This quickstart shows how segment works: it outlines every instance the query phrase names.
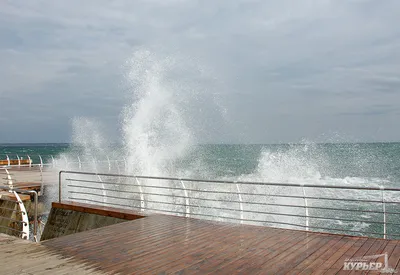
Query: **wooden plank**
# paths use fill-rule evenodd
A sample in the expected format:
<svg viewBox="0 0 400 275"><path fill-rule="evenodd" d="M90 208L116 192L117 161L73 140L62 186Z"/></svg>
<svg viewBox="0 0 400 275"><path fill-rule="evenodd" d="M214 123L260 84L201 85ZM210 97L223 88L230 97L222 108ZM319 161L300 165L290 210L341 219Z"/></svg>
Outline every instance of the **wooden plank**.
<svg viewBox="0 0 400 275"><path fill-rule="evenodd" d="M390 240L387 243L387 244L381 252L380 254L386 253L388 256L388 260L389 258L396 246L399 242L398 241ZM371 271L370 272L366 272L366 274L377 274L380 272ZM391 267L394 268L394 266ZM390 265L389 266L390 268Z"/></svg>
<svg viewBox="0 0 400 275"><path fill-rule="evenodd" d="M21 189L40 189L41 187L41 183L39 182L13 182L13 186L16 188Z"/></svg>
<svg viewBox="0 0 400 275"><path fill-rule="evenodd" d="M233 257L229 257L220 262L219 260L212 265L204 266L195 274L216 273L220 273L228 269L229 266L233 266L237 269L243 269L243 272L246 273L253 272L261 270L261 266L266 262L270 261L294 245L304 240L309 239L309 234L304 232L294 231L293 232L287 231L283 231L277 239L268 240L257 245L255 250L251 250L250 253L244 253L232 258ZM252 265L248 265L249 261Z"/></svg>
<svg viewBox="0 0 400 275"><path fill-rule="evenodd" d="M385 248L389 241L381 239L377 239L373 244L362 256L370 256L374 255L381 254L382 250ZM349 274L355 274L360 272L361 271L352 270L354 271L350 271ZM364 273L366 273L365 271ZM374 261L375 263L375 260Z"/></svg>
<svg viewBox="0 0 400 275"><path fill-rule="evenodd" d="M230 258L236 255L253 248L259 243L277 236L280 232L276 230L268 228L256 228L250 232L247 230L243 230L243 226L239 226L239 228L235 227L227 229L225 234L213 237L213 241L209 242L201 243L197 245L192 244L187 247L183 247L174 249L175 258L172 254L167 260L168 264L154 266L154 265L149 266L143 273L146 274L157 274L161 272L172 273L180 271L183 268L188 265L192 265L200 262L205 259L217 254L227 254L228 250L233 252L228 254ZM239 249L232 249L232 247L239 247Z"/></svg>
<svg viewBox="0 0 400 275"><path fill-rule="evenodd" d="M367 251L374 245L374 243L379 241L381 239L377 239L369 238L360 247L350 258L354 258L364 256ZM343 270L343 266L344 262L343 261L342 266L338 272L335 274L350 274L351 271Z"/></svg>
<svg viewBox="0 0 400 275"><path fill-rule="evenodd" d="M344 263L345 260L351 258L354 254L368 239L369 238L353 238L353 239L349 241L326 261L319 267L320 271L322 271L316 274L335 274L339 271L343 269Z"/></svg>
<svg viewBox="0 0 400 275"><path fill-rule="evenodd" d="M261 266L262 270L268 269L271 274L283 274L289 272L295 268L299 264L306 259L322 246L329 241L335 238L335 237L327 235L320 235L316 234L314 239L309 238L306 242L300 242L294 245L288 250L284 253L283 253L278 257L274 258L272 262L268 262Z"/></svg>
<svg viewBox="0 0 400 275"><path fill-rule="evenodd" d="M75 211L80 212L100 215L129 220L133 220L144 217L143 213L127 209L120 209L111 207L101 206L90 204L81 203L73 202L62 202L64 203L52 202L52 208L58 208L62 209Z"/></svg>
<svg viewBox="0 0 400 275"><path fill-rule="evenodd" d="M400 241L399 241L394 248L388 259L388 265L390 268L394 268L398 271L396 272L400 272L400 260L399 262L400 256Z"/></svg>
<svg viewBox="0 0 400 275"><path fill-rule="evenodd" d="M101 258L103 268L115 262L122 263L128 259L132 259L127 253L132 247L133 253L136 257L152 256L152 252L156 252L157 248L162 248L167 244L164 242L174 242L183 235L188 229L184 219L166 219L163 217L156 217L152 216L137 220L137 223L126 223L125 227L114 225L95 231L108 232L99 237L91 238L89 242L83 239L90 238L91 232L85 232L79 233L79 238L75 238L75 243L69 246L68 252L83 258L94 257ZM165 225L162 230L158 229L153 232L143 231L142 233L137 231L135 225L143 223L147 224L165 220L170 223ZM56 239L44 242L47 244L57 242L57 248L64 250L65 245L68 245L68 236L62 237L62 241ZM208 227L204 222L193 221L190 230L195 233L202 228ZM100 246L105 252L100 255L96 255ZM135 236L141 235L144 238L139 242ZM119 255L119 251L123 251L123 255ZM108 255L114 255L110 260ZM81 238L85 242L79 242ZM172 226L177 228L170 228ZM115 260L115 254L117 257Z"/></svg>
<svg viewBox="0 0 400 275"><path fill-rule="evenodd" d="M203 274L207 272L213 272L220 267L229 265L229 262L241 259L245 257L250 257L253 259L253 263L256 265L257 255L261 254L266 255L275 251L278 246L283 244L282 241L292 238L299 238L298 232L290 232L283 234L280 232L277 234L273 233L272 238L265 238L265 236L259 236L263 239L258 242L257 236L254 243L250 243L250 247L243 246L243 240L239 239L240 246L235 248L235 242L232 242L232 245L223 246L220 250L216 250L202 258L200 261L190 263L186 265L177 266L172 270L184 274L188 273L193 274Z"/></svg>
<svg viewBox="0 0 400 275"><path fill-rule="evenodd" d="M172 261L177 260L181 261L187 253L190 253L191 249L197 249L200 257L209 252L204 249L210 241L216 242L224 236L229 236L229 227L224 228L214 229L210 231L208 228L194 232L192 236L188 235L189 239L184 242L181 241L183 236L179 238L174 238L174 241L164 240L162 241L155 251L150 247L145 253L132 258L134 262L127 265L122 265L116 271L124 273L129 270L135 274L142 274L148 272L153 273L153 269L159 268L164 271L165 269L165 265ZM148 261L148 257L152 257L152 261Z"/></svg>
<svg viewBox="0 0 400 275"><path fill-rule="evenodd" d="M15 197L14 193L11 193L7 191L0 191L0 199L4 200L17 201L16 197ZM31 195L19 194L18 194L21 200L24 201L29 201L31 197L29 196Z"/></svg>
<svg viewBox="0 0 400 275"><path fill-rule="evenodd" d="M330 248L317 259L316 259L302 271L298 274L323 274L326 269L326 265L329 266L333 264L348 248L350 246L354 244L354 240L353 237L352 237L345 236L341 239Z"/></svg>
<svg viewBox="0 0 400 275"><path fill-rule="evenodd" d="M336 236L336 237L330 240L314 253L300 262L297 266L293 266L287 273L288 274L301 274L307 267L311 265L319 259L323 258L326 253L333 247L334 247L339 244L341 240L343 243L343 237L341 236ZM306 274L310 271L308 270L303 273L307 273Z"/></svg>
<svg viewBox="0 0 400 275"><path fill-rule="evenodd" d="M358 237L353 237L265 227L214 222L189 218L160 215L153 215L147 217L59 238L43 242L44 245L63 257L71 257L106 273L135 274L248 274L310 274L337 273L342 271L344 259L364 255L378 253L392 249L389 260L393 267L397 265L400 255L400 248L397 241L391 241Z"/></svg>
<svg viewBox="0 0 400 275"><path fill-rule="evenodd" d="M189 266L188 270L195 270L207 263L212 259L214 260L218 257L226 259L232 258L241 255L245 252L251 252L257 250L258 245L276 239L281 234L280 230L269 228L265 228L259 232L254 232L252 237L240 235L238 236L232 235L233 231L222 239L218 239L216 242L212 242L204 248L205 252L200 252L195 247L191 253L186 255L181 261L175 260L166 265L161 269L154 270L154 273L159 273L163 271L170 274L179 272L184 274L183 270ZM239 246L239 248L231 252L232 246Z"/></svg>
<svg viewBox="0 0 400 275"><path fill-rule="evenodd" d="M203 223L196 221L197 225L196 226L190 225L190 229L187 228L180 232L170 235L172 236L165 235L160 238L156 238L155 242L147 241L146 245L143 245L139 254L138 254L131 250L127 253L134 253L130 258L135 260L134 266L128 265L128 268L136 268L137 270L146 268L146 263L148 263L148 257L150 257L154 260L151 263L155 265L160 259L163 266L166 262L165 258L171 254L176 255L176 249L183 247L187 247L205 243L211 239L215 239L228 229L232 227L232 224L225 224L227 225L208 223ZM170 231L175 232L179 231L179 227L175 228L176 224L175 223L170 225ZM125 265L122 265L118 268L123 269ZM169 253L169 251L173 251L173 253Z"/></svg>
<svg viewBox="0 0 400 275"><path fill-rule="evenodd" d="M16 165L16 166L20 164L23 165L27 165L31 164L31 160L27 159L19 159L21 160L15 159L10 159L9 161L7 160L0 160L0 165L3 166L12 165Z"/></svg>
<svg viewBox="0 0 400 275"><path fill-rule="evenodd" d="M42 245L2 234L0 234L0 252L1 256L0 265L0 273L3 274L102 274L91 267L89 263L83 263L70 258L63 258L51 249Z"/></svg>
<svg viewBox="0 0 400 275"><path fill-rule="evenodd" d="M51 242L53 246L63 247L69 245L70 247L79 246L85 246L92 241L100 239L103 240L116 238L116 235L125 235L129 236L137 242L143 239L148 242L150 238L155 238L162 234L170 234L171 232L170 228L171 220L167 217L155 215L143 218L134 223L124 223L124 226L113 225L102 228L92 230L89 232L81 232L81 233L50 240L45 242ZM189 230L185 219L178 219L173 219L174 225L180 229L178 230ZM206 226L202 223L196 223L195 220L190 224L192 228L199 225ZM179 234L179 231L175 229L175 234ZM134 238L131 236L134 232Z"/></svg>

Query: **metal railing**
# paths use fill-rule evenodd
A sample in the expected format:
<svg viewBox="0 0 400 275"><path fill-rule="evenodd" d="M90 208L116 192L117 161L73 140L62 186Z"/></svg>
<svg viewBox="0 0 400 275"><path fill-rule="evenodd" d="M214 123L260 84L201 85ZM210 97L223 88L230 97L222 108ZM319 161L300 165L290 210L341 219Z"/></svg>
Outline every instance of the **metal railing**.
<svg viewBox="0 0 400 275"><path fill-rule="evenodd" d="M0 186L0 190L9 192L14 194L15 200L5 198L1 198L0 200L6 202L10 204L15 204L15 207L0 206L0 213L8 213L8 215L0 215L0 220L5 220L9 223L8 226L4 226L0 225L0 228L6 231L9 231L20 236L25 239L33 239L36 243L38 240L38 195L36 191L32 190L24 190L20 189L12 188L12 186ZM20 194L26 194L33 197L34 201L33 212L33 220L29 221L29 216L22 201L19 197ZM29 225L32 221L33 225L33 230L29 230ZM19 214L21 215L21 219L17 219L17 217L13 217ZM23 227L21 229L20 226L12 226L16 224ZM15 215L10 214L15 212Z"/></svg>
<svg viewBox="0 0 400 275"><path fill-rule="evenodd" d="M109 172L118 170L122 167L126 168L126 159L122 157L114 158L107 155L102 156L102 158L97 158L91 155L67 154L69 155L61 154L56 156L54 155L28 154L19 153L5 154L0 154L0 161L4 161L3 166L25 168L29 167L52 168L62 167L67 168L70 166L81 171L90 168L94 170L98 167L103 171L107 171Z"/></svg>
<svg viewBox="0 0 400 275"><path fill-rule="evenodd" d="M26 154L20 153L4 154L0 154L0 168L8 168L18 174L15 180L22 182L41 182L41 190L43 190L43 183L55 180L51 171L62 169L75 169L81 171L90 171L95 172L100 171L104 171L121 173L121 171L125 171L127 167L127 162L125 158L121 157L117 159L107 155L105 155L101 158L97 158L91 155L78 155L69 154L54 155ZM38 174L20 173L19 172L24 172L29 171Z"/></svg>
<svg viewBox="0 0 400 275"><path fill-rule="evenodd" d="M135 209L141 211L149 211L191 217L249 224L263 225L323 232L391 238L400 238L400 214L399 207L400 203L399 188L386 188L382 186L366 187L339 185L332 186L311 184L247 182L241 181L205 180L165 177L158 177L67 171L60 171L59 176L59 201L68 200Z"/></svg>
<svg viewBox="0 0 400 275"><path fill-rule="evenodd" d="M51 176L55 181L53 173L45 173L42 168L38 165L32 164L28 171L22 170L23 165L17 168L14 166L0 166L0 178L2 174L6 177L1 178L6 181L2 184L8 185L8 186L12 185L16 188L22 189L34 187L39 192L38 195L43 193L44 184L46 180L49 181ZM38 189L36 183L40 184ZM2 185L1 180L0 185Z"/></svg>

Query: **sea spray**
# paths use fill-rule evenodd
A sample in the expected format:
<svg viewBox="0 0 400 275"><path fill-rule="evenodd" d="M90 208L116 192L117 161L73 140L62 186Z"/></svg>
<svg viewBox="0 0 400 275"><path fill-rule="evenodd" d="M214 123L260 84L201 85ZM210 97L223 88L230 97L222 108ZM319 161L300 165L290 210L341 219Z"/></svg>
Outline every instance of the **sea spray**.
<svg viewBox="0 0 400 275"><path fill-rule="evenodd" d="M126 64L127 71L125 78L127 85L127 103L121 113L121 139L119 148L114 148L107 139L106 133L102 129L101 122L86 118L75 118L73 124L73 144L70 152L60 155L56 162L58 169L63 169L102 173L111 173L154 176L193 176L192 171L201 171L202 159L189 157L194 144L198 142L195 137L204 127L201 116L204 102L208 109L221 109L221 103L216 101L216 97L211 93L212 89L204 89L203 83L211 84L214 80L207 75L207 71L190 59L177 56L163 55L156 54L147 50L137 50ZM168 203L170 211L171 204L178 202L173 197L173 201L165 195L166 190L157 187L181 187L182 183L174 181L150 181L117 177L116 185L108 185L106 193L92 187L92 194L85 197L84 201L99 202L105 202L103 196L124 198L127 194L136 194L133 199L117 205L138 207L141 192L156 193L161 196L146 194L146 208L151 209L157 206L151 201L162 201ZM107 182L116 180L104 175L89 176L81 175L79 180L88 184L83 188L86 194L93 181L99 181L102 189ZM107 201L108 204L113 203L112 199ZM187 169L188 165L194 169Z"/></svg>
<svg viewBox="0 0 400 275"><path fill-rule="evenodd" d="M127 77L131 84L131 91L133 100L125 109L123 113L123 141L128 165L126 172L130 174L158 176L164 176L174 174L172 165L175 160L184 156L195 140L190 127L185 119L185 102L192 92L169 75L178 67L177 61L170 57L161 60L149 51L140 51L135 53L133 58L129 61L131 69Z"/></svg>

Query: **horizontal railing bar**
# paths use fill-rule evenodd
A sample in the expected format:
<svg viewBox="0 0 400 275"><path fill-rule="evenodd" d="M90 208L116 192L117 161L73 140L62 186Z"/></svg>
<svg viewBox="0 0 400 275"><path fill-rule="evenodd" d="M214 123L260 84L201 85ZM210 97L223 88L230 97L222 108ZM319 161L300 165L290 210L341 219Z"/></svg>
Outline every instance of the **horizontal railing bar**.
<svg viewBox="0 0 400 275"><path fill-rule="evenodd" d="M236 203L241 204L239 203L254 205L264 205L275 206L278 204L271 204L259 202L260 203L254 202L240 201L230 200L218 199L198 198L194 197L190 197L190 200L198 200L216 202L221 202ZM187 197L186 196L174 195L163 194L159 194L144 192L136 191L138 192L132 191L123 191L108 189L104 189L98 188L98 190L108 190L114 192L128 193L137 194L153 195L169 197L180 198L186 199ZM94 193L88 193L82 192L80 193L85 194L91 195ZM68 192L80 194L79 193L81 192L72 191ZM294 206L298 206L296 205L291 205L291 207ZM84 187L90 189L92 189L89 187ZM70 186L72 185L67 185Z"/></svg>
<svg viewBox="0 0 400 275"><path fill-rule="evenodd" d="M277 197L294 198L304 199L325 200L341 201L345 200L347 202L362 202L377 203L381 204L382 202L383 201L371 200L349 199L321 197L316 197L306 196L308 197L301 196L297 196L269 194L249 193L244 192L240 194L242 195L263 196ZM104 182L88 180L74 179L70 178L66 178L67 181L69 181L95 183L110 185L136 186L130 183L126 184L126 183ZM170 187L164 187L148 185L141 185L142 187L161 188L166 188L168 189ZM187 188L186 191L196 191L200 192L200 190ZM229 194L233 192L215 191L208 191L214 193L219 192L223 192ZM393 203L400 204L400 202L395 202L385 201L385 203ZM181 188L173 188L179 190L184 190ZM206 190L205 190L201 192L206 192Z"/></svg>
<svg viewBox="0 0 400 275"><path fill-rule="evenodd" d="M366 234L382 235L382 234L374 232L361 231L357 231L344 229L339 229L322 227L312 226L308 226L296 224L289 223L283 222L267 221L259 220L245 219L241 219L223 216L222 218L235 220L239 221L243 220L244 221L248 221L266 223L282 224L286 225L295 226L304 228L309 227L307 228L321 229L338 231L347 232L359 233ZM222 217L216 216L205 214L201 214L191 213L191 215L210 216L220 218Z"/></svg>
<svg viewBox="0 0 400 275"><path fill-rule="evenodd" d="M296 226L297 227L306 228L306 226L297 224L282 222L269 221L265 220L242 219L230 217L223 216L219 216L207 214L195 213L191 212L190 214L196 216L204 216L222 219L229 219L237 221L259 222L260 223L270 223L282 225ZM308 226L308 228L320 229L337 231L346 232L366 234L377 235L383 235L375 232L361 231L350 230L344 229L330 228L314 226ZM110 205L116 205L128 207L132 207L131 205L127 205L110 203L104 202L88 199L83 199L71 197L68 198L70 199L74 199L82 201L91 201L97 203L105 204ZM187 213L182 212L172 211L153 208L148 208L146 207L142 209L170 213L172 213L184 215ZM394 236L400 236L400 235L396 234L389 234L387 235Z"/></svg>
<svg viewBox="0 0 400 275"><path fill-rule="evenodd" d="M79 198L69 197L69 199L74 199L82 201L89 201L93 202L98 203L109 205L113 205L118 206L128 207L132 208L132 206L130 205L121 204L106 202L102 202L94 200L88 199L83 199ZM166 210L162 210L153 208L148 208L144 207L146 208L141 208L145 210L150 210L162 212L169 213L180 214L184 216L187 213L182 212ZM137 207L138 210L141 207Z"/></svg>
<svg viewBox="0 0 400 275"><path fill-rule="evenodd" d="M17 188L13 188L12 191L16 191L18 193L29 194L33 194L37 192L33 190L26 190ZM3 190L11 190L9 186L0 186L0 189Z"/></svg>
<svg viewBox="0 0 400 275"><path fill-rule="evenodd" d="M307 227L310 228L321 229L339 231L346 232L350 232L367 234L382 235L381 233L372 232L364 231L359 231L344 229L330 228L314 226L310 226L295 224L282 222L268 221L259 220L247 219L242 219L229 217L223 216L222 218L235 220L239 221L243 220L244 221L249 221L265 223L271 223L289 225L305 228ZM214 217L220 218L220 216L212 216L214 215L203 214L191 213L191 215L211 216ZM396 234L392 234L390 235L397 236L395 235L400 236Z"/></svg>
<svg viewBox="0 0 400 275"><path fill-rule="evenodd" d="M100 173L82 172L76 171L70 171L62 170L59 174L69 174L90 175L99 176L122 177L129 178L148 179L169 180L173 180L189 182L215 183L231 184L254 185L278 186L283 187L315 188L330 189L336 189L359 190L378 191L382 191L381 187L368 187L356 186L334 185L327 185L307 184L285 183L273 183L257 182L235 181L211 180L190 179L186 178L164 177L141 176L127 175L112 174ZM385 191L400 191L400 188L384 188Z"/></svg>
<svg viewBox="0 0 400 275"><path fill-rule="evenodd" d="M5 230L10 230L21 233L24 231L17 230L13 228L4 226L0 226L0 228L7 229Z"/></svg>
<svg viewBox="0 0 400 275"><path fill-rule="evenodd" d="M384 214L382 213L391 214L400 214L400 213L396 212L388 212L369 210L364 210L346 209L342 208L324 207L313 206L295 205L280 204L270 203L265 203L247 202L243 201L242 203L247 204L269 205L270 206L281 206L285 207L302 208L328 210L337 211L356 212L369 213ZM81 186L69 185L67 186L80 188L85 189L100 190L104 190L106 189L100 188L90 187ZM182 190L184 189L178 188L161 187L159 188L172 189ZM105 190L116 192L126 192L124 191L114 190L110 189ZM198 192L202 192L204 191L198 190L192 190ZM234 195L236 193L228 192L228 194L232 194ZM158 195L160 194L154 193L151 194L154 195ZM217 192L210 192L213 193L219 193ZM231 201L234 202L238 202L236 201ZM173 195L170 196L173 197ZM191 189L186 189L189 190Z"/></svg>
<svg viewBox="0 0 400 275"><path fill-rule="evenodd" d="M90 195L104 198L111 198L125 200L142 201L139 199L132 198L128 198L113 196L106 195L108 196L106 196L99 194L85 192L81 192L69 191L69 193L74 194ZM148 202L150 201L145 201Z"/></svg>
<svg viewBox="0 0 400 275"><path fill-rule="evenodd" d="M26 223L22 221L13 219L11 218L9 218L1 216L0 215L0 219L4 219L18 223L26 225Z"/></svg>
<svg viewBox="0 0 400 275"><path fill-rule="evenodd" d="M68 199L83 201L87 201L92 202L103 204L119 206L128 207L132 208L132 205L121 204L117 203L104 202L91 199L85 198L86 199L73 197L68 197Z"/></svg>
<svg viewBox="0 0 400 275"><path fill-rule="evenodd" d="M217 194L215 193L222 194L236 194L232 192L222 191L218 191L204 190L200 190L188 188L185 189L187 191L199 192L206 193L210 193ZM182 191L184 190L183 188L179 187L175 187L159 186L145 185L141 184L141 187L145 187L159 189L178 190ZM91 187L89 188L95 189L108 190L113 191L113 189L107 189L101 188ZM86 188L86 187L75 185L66 185L69 186L80 188ZM123 185L131 186L135 186L137 185L128 184L124 184ZM119 184L113 184L116 185L121 185ZM240 193L243 194L247 194L245 193ZM70 181L74 181L76 180L72 180ZM250 192L249 195L251 194Z"/></svg>
<svg viewBox="0 0 400 275"><path fill-rule="evenodd" d="M0 207L0 209L2 209L18 213L26 214L24 213L26 212L18 210L10 208L4 207Z"/></svg>
<svg viewBox="0 0 400 275"><path fill-rule="evenodd" d="M336 218L332 218L317 216L305 216L293 214L283 213L270 212L250 210L245 210L229 208L208 206L203 206L192 204L191 203L190 207L204 208L210 209L214 209L238 212L252 213L269 215L288 216L302 218L308 218L329 220L338 221L355 222L375 224L383 224L385 223L380 221L360 220L356 219ZM104 198L112 198L117 199L128 200L141 201L140 199L119 197L115 196L104 195L84 192L69 191L69 193L75 194L90 195L96 196ZM145 202L179 206L183 207L188 206L185 204L173 203L161 201L147 200ZM385 224L400 226L400 224L388 222ZM165 196L170 197L172 196L158 194L155 196ZM185 198L187 197L181 196L173 196L176 197ZM197 198L190 198L193 199L199 199ZM150 194L153 195L155 194Z"/></svg>
<svg viewBox="0 0 400 275"><path fill-rule="evenodd" d="M131 186L136 186L131 183L119 183L103 181L102 182L98 181L88 180L77 179L69 178L64 179L67 181L77 182L94 183L99 183L109 185L114 185Z"/></svg>
<svg viewBox="0 0 400 275"><path fill-rule="evenodd" d="M11 202L17 204L19 204L19 202L14 200L4 199L6 198L1 198L2 201Z"/></svg>
<svg viewBox="0 0 400 275"><path fill-rule="evenodd" d="M366 200L358 200L343 198L344 199L325 198L297 196L279 195L269 194L265 194L251 193L241 192L241 195L262 196L266 197L267 196L273 197L292 198L304 199L327 200L333 200L351 202L370 202L382 204L382 201ZM132 186L137 186L132 184L115 183L109 182L104 182L85 180L71 179L69 178L65 180L76 182L80 182L97 183L113 185ZM213 190L201 190L189 188L184 189L188 191L207 193L220 194L236 194L236 192L221 191ZM183 188L179 187L170 187L162 186L144 185L142 183L141 187L145 187L162 189L179 190L184 190ZM86 188L81 186L75 185L66 185L79 188ZM113 189L106 189L102 188L102 190L108 190L113 191ZM400 204L400 202L394 202L392 203ZM385 203L390 203L389 201L385 201ZM96 189L96 187L92 187L90 188Z"/></svg>

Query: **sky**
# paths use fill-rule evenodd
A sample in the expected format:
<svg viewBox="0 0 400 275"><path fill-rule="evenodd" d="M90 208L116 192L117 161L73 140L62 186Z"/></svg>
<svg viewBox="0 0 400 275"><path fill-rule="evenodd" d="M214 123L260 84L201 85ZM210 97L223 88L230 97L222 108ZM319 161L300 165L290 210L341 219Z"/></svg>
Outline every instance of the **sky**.
<svg viewBox="0 0 400 275"><path fill-rule="evenodd" d="M63 1L41 0L2 0L0 6L0 143L17 142L70 142L75 118L93 119L101 123L107 139L118 142L121 138L121 112L136 99L130 90L135 80L127 79L136 53L140 51L149 51L162 60L173 58L180 62L178 71L172 70L167 78L174 78L174 83L191 83L200 92L181 107L191 114L186 122L200 143L280 143L306 140L320 142L348 141L353 142L400 141L400 28L400 0L232 0L228 1L162 0L75 0Z"/></svg>

